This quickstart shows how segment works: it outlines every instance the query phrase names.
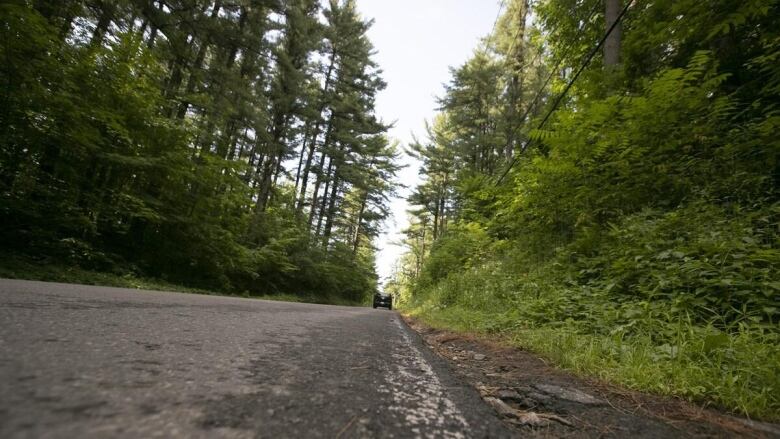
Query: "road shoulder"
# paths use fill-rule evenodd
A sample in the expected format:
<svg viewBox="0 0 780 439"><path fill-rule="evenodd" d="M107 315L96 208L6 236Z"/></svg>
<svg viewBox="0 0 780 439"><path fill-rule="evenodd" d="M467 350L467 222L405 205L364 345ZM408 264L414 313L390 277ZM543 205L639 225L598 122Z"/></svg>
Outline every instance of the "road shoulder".
<svg viewBox="0 0 780 439"><path fill-rule="evenodd" d="M681 400L650 395L621 388L590 379L585 379L555 368L531 353L497 343L484 337L434 329L405 315L406 324L419 334L424 343L444 361L457 377L471 385L509 428L522 437L560 437L591 438L608 436L653 438L670 437L729 437L780 438L780 425L751 421L690 404Z"/></svg>
<svg viewBox="0 0 780 439"><path fill-rule="evenodd" d="M398 320L399 328L408 335L407 339L408 343L405 349L415 351L412 357L419 357L419 361L409 361L408 358L398 362L412 368L419 368L421 362L430 367L429 374L435 375L439 386L446 392L446 398L454 402L454 407L463 419L462 431L458 432L452 437L487 438L517 437L516 433L504 423L503 423L497 413L484 403L480 395L468 381L463 380L445 359L428 348L426 341L418 331L409 326L409 322L399 315ZM401 370L397 375L404 376L412 372L412 375L420 375L412 371Z"/></svg>

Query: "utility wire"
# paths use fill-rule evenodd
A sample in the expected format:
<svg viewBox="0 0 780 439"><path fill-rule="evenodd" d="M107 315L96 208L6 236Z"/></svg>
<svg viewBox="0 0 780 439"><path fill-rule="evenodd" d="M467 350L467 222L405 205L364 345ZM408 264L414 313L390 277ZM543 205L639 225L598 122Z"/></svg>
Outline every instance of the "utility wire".
<svg viewBox="0 0 780 439"><path fill-rule="evenodd" d="M506 56L504 64L505 69L509 66L509 56L514 48L517 40L520 35L520 31L526 27L524 22L522 26L518 26L516 32L511 40L509 48L506 53ZM523 66L520 67L522 68L528 63L523 63ZM536 57L534 60L535 61Z"/></svg>
<svg viewBox="0 0 780 439"><path fill-rule="evenodd" d="M482 50L483 54L486 53L488 47L493 37L498 22L501 16L501 13L506 1L507 0L501 0L500 4L490 32L485 40L484 45Z"/></svg>
<svg viewBox="0 0 780 439"><path fill-rule="evenodd" d="M526 109L518 120L520 122L512 130L510 134L512 138L516 135L523 122L536 105L547 85L556 73L560 65L567 57L575 45L581 38L588 24L600 7L600 2L596 2L594 6L590 11L588 15L582 22L578 29L578 31L574 38L572 43L568 45L556 62L554 67L550 71L550 73L543 84L539 89L530 105ZM520 68L524 68L528 65L532 65L545 53L543 48L536 53L536 54L530 63L526 63ZM490 177L486 173L479 182L481 184ZM513 44L519 35L520 28L519 27L512 42ZM508 68L509 61L506 59L504 67ZM512 44L508 53L511 53Z"/></svg>
<svg viewBox="0 0 780 439"><path fill-rule="evenodd" d="M572 43L565 49L563 53L556 62L545 81L536 94L533 100L521 117L520 117L521 123L535 107L544 90L558 70L561 64L567 57L573 48L575 43ZM574 39L574 42L578 41L585 31L587 24L595 14L601 5L598 1L591 10L589 14L580 27L577 34ZM519 125L514 129L516 130L522 125ZM541 51L536 55L541 55L542 51ZM512 135L517 134L514 131Z"/></svg>
<svg viewBox="0 0 780 439"><path fill-rule="evenodd" d="M585 60L564 89L555 100L552 106L536 129L538 130L543 127L580 75L589 64L592 59L601 48L609 36L625 15L629 7L633 4L634 0L629 0L621 11L616 19L604 35L600 40L597 46L593 48L587 56ZM518 160L519 153L510 163L507 168L496 182L496 186L500 184ZM529 140L524 146L520 152L524 152L531 144L533 140Z"/></svg>

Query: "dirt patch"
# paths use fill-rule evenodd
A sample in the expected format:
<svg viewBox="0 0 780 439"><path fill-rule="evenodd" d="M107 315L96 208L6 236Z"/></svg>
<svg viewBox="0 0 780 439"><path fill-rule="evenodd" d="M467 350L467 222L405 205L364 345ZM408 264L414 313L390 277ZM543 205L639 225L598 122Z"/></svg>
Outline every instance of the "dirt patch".
<svg viewBox="0 0 780 439"><path fill-rule="evenodd" d="M662 438L677 437L710 438L780 438L780 425L747 420L675 399L635 392L594 380L581 378L548 365L544 360L526 351L506 346L483 337L433 329L404 315L405 322L421 335L430 348L449 362L457 375L476 388L484 399L519 436L530 438L585 438L618 437Z"/></svg>

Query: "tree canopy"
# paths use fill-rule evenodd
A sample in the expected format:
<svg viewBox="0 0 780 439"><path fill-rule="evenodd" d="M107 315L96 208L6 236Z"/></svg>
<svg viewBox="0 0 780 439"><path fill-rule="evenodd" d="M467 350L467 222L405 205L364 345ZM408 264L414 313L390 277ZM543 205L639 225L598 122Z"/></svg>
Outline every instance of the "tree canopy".
<svg viewBox="0 0 780 439"><path fill-rule="evenodd" d="M357 13L354 0L308 0L227 2L220 0L16 0L0 4L0 78L0 220L4 225L0 235L4 252L31 256L45 263L73 264L101 271L131 272L197 287L255 294L285 292L318 298L358 301L376 289L373 240L388 212L388 199L393 193L398 151L385 134L388 128L374 112L375 95L385 87L366 32L372 24Z"/></svg>

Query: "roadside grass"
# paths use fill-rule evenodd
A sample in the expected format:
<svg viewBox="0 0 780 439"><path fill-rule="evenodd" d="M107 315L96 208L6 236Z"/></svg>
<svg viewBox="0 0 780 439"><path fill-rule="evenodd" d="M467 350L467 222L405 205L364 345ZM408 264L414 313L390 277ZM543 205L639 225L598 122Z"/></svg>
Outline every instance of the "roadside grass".
<svg viewBox="0 0 780 439"><path fill-rule="evenodd" d="M489 285L483 282L479 304L460 301L443 305L438 293L423 294L403 306L403 311L433 327L461 332L489 335L513 346L536 353L561 368L583 376L591 376L636 390L677 397L706 406L710 406L752 418L780 422L780 338L776 329L742 325L728 332L686 322L661 322L672 335L659 338L660 329L636 329L631 331L603 322L606 328L598 331L568 319L540 322L528 317L532 310L545 308L544 300L530 297L519 300L508 300L505 295L491 294ZM470 296L460 291L462 297Z"/></svg>
<svg viewBox="0 0 780 439"><path fill-rule="evenodd" d="M100 286L187 293L194 294L226 296L301 303L312 303L351 306L362 306L366 304L349 302L339 298L328 298L309 296L303 296L287 293L260 295L252 295L247 292L223 292L191 287L169 282L159 279L144 277L131 273L120 274L87 270L79 267L56 264L42 264L27 258L2 254L0 258L0 278L31 280Z"/></svg>
<svg viewBox="0 0 780 439"><path fill-rule="evenodd" d="M732 211L715 204L698 200L670 211L646 210L625 217L603 229L582 228L568 242L542 229L529 228L519 240L502 240L491 237L483 227L468 222L451 228L433 247L418 277L398 292L402 309L431 326L459 331L483 333L538 354L562 368L641 391L677 397L758 419L780 421L780 254L776 220L779 206L753 211Z"/></svg>

